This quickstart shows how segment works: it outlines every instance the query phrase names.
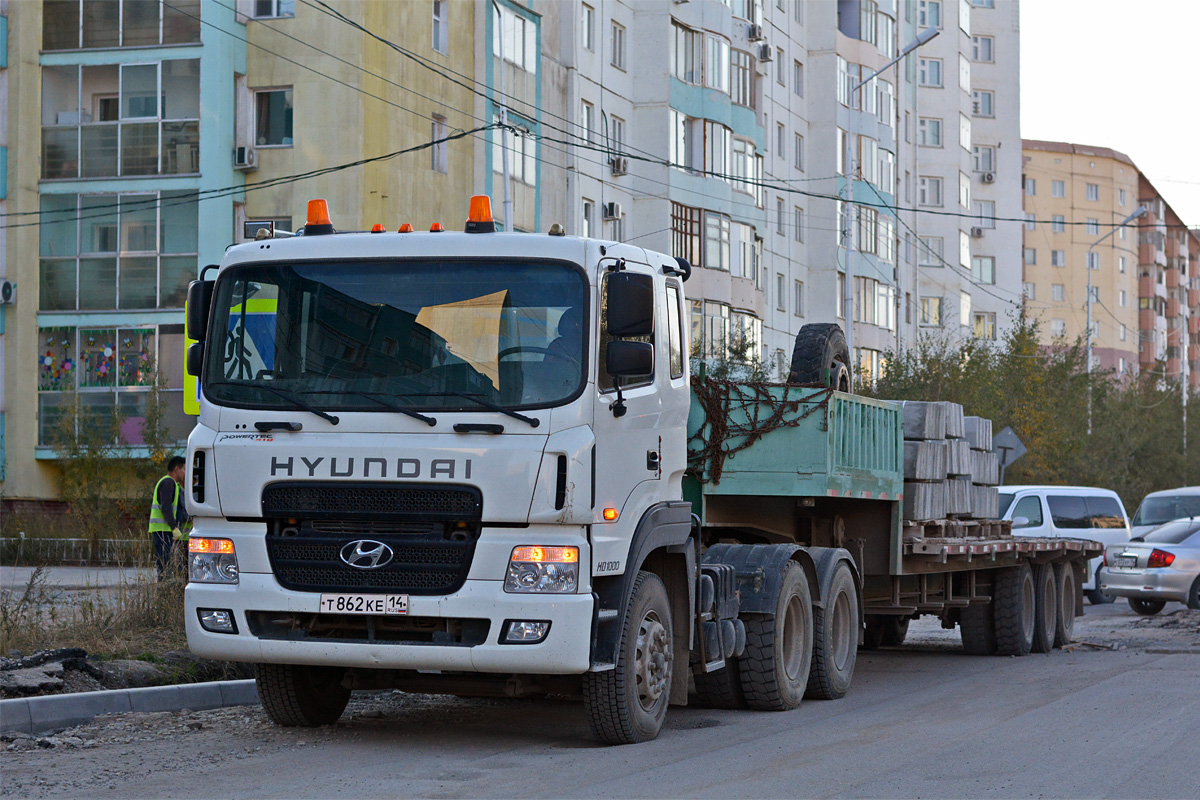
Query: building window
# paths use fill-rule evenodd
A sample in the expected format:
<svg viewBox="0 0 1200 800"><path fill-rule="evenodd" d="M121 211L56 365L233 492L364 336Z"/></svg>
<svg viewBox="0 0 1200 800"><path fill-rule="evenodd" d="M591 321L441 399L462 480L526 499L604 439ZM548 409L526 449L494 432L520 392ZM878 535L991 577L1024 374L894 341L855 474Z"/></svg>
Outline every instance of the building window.
<svg viewBox="0 0 1200 800"><path fill-rule="evenodd" d="M580 230L582 237L589 238L593 235L594 227L595 207L595 203L591 200L584 198L582 202L582 209Z"/></svg>
<svg viewBox="0 0 1200 800"><path fill-rule="evenodd" d="M919 324L923 326L941 326L942 322L942 310L943 298L939 297L921 297L919 304Z"/></svg>
<svg viewBox="0 0 1200 800"><path fill-rule="evenodd" d="M794 238L796 242L804 243L804 209L795 206L794 211Z"/></svg>
<svg viewBox="0 0 1200 800"><path fill-rule="evenodd" d="M1127 307L1127 294L1125 290L1119 290L1118 295L1118 301L1119 307Z"/></svg>
<svg viewBox="0 0 1200 800"><path fill-rule="evenodd" d="M1054 214L1051 219L1052 232L1058 233L1065 232L1065 217L1062 215Z"/></svg>
<svg viewBox="0 0 1200 800"><path fill-rule="evenodd" d="M971 73L970 62L965 54L959 53L959 68L960 88L965 92L971 91Z"/></svg>
<svg viewBox="0 0 1200 800"><path fill-rule="evenodd" d="M614 21L611 23L611 65L623 71L625 70L626 54L626 30L624 26Z"/></svg>
<svg viewBox="0 0 1200 800"><path fill-rule="evenodd" d="M580 29L581 37L581 44L584 49L590 51L594 51L595 21L595 12L593 8L586 4L582 4Z"/></svg>
<svg viewBox="0 0 1200 800"><path fill-rule="evenodd" d="M940 0L919 0L918 9L918 27L923 29L933 27L939 28L942 26L941 5Z"/></svg>
<svg viewBox="0 0 1200 800"><path fill-rule="evenodd" d="M985 117L995 117L994 96L994 92L990 90L975 90L972 92L973 102L972 107L974 116Z"/></svg>
<svg viewBox="0 0 1200 800"><path fill-rule="evenodd" d="M728 41L721 37L709 35L707 38L708 42L708 54L706 74L706 85L710 88L729 94L730 66L730 46Z"/></svg>
<svg viewBox="0 0 1200 800"><path fill-rule="evenodd" d="M290 17L294 17L295 0L254 0L254 11L253 15L255 19ZM175 2L170 5L177 5ZM435 8L435 17L437 12Z"/></svg>
<svg viewBox="0 0 1200 800"><path fill-rule="evenodd" d="M1124 255L1118 258L1119 264L1119 272L1123 274L1126 272L1126 261Z"/></svg>
<svg viewBox="0 0 1200 800"><path fill-rule="evenodd" d="M1100 269L1100 253L1096 252L1089 253L1087 258L1088 268L1092 270L1096 270Z"/></svg>
<svg viewBox="0 0 1200 800"><path fill-rule="evenodd" d="M971 208L970 195L970 177L965 173L960 171L959 194L959 203L962 208L967 209Z"/></svg>
<svg viewBox="0 0 1200 800"><path fill-rule="evenodd" d="M918 81L921 86L932 87L943 87L942 66L942 59L926 58L920 58L918 61Z"/></svg>
<svg viewBox="0 0 1200 800"><path fill-rule="evenodd" d="M1026 300L1036 300L1036 284L1032 282L1023 282L1023 295Z"/></svg>
<svg viewBox="0 0 1200 800"><path fill-rule="evenodd" d="M432 46L435 51L444 55L448 53L449 25L449 0L433 0L432 23Z"/></svg>
<svg viewBox="0 0 1200 800"><path fill-rule="evenodd" d="M757 75L754 69L752 56L745 52L734 50L731 53L731 62L730 95L733 103L749 108L755 108L755 87Z"/></svg>
<svg viewBox="0 0 1200 800"><path fill-rule="evenodd" d="M719 176L729 175L733 147L732 130L715 122L705 121L704 126L705 141L704 156L704 169Z"/></svg>
<svg viewBox="0 0 1200 800"><path fill-rule="evenodd" d="M182 309L189 282L196 278L198 250L198 203L195 191L104 195L41 195L41 203L39 300L41 311Z"/></svg>
<svg viewBox="0 0 1200 800"><path fill-rule="evenodd" d="M966 291L960 291L960 304L959 308L960 312L960 317L959 324L965 327L972 324L972 299L970 294Z"/></svg>
<svg viewBox="0 0 1200 800"><path fill-rule="evenodd" d="M1024 250L1024 263L1027 265L1037 265L1037 253L1036 248L1025 247Z"/></svg>
<svg viewBox="0 0 1200 800"><path fill-rule="evenodd" d="M1065 182L1061 180L1052 180L1052 197L1057 198L1065 198Z"/></svg>
<svg viewBox="0 0 1200 800"><path fill-rule="evenodd" d="M935 118L919 118L918 125L918 145L930 147L942 147L942 120Z"/></svg>
<svg viewBox="0 0 1200 800"><path fill-rule="evenodd" d="M804 317L804 282L799 280L794 280L793 285L794 289L793 304L793 314L797 317Z"/></svg>
<svg viewBox="0 0 1200 800"><path fill-rule="evenodd" d="M1119 201L1119 205L1123 207L1126 205L1126 190L1120 189L1118 191Z"/></svg>
<svg viewBox="0 0 1200 800"><path fill-rule="evenodd" d="M962 149L970 153L972 145L971 126L970 119L964 114L960 113L960 125L959 142Z"/></svg>
<svg viewBox="0 0 1200 800"><path fill-rule="evenodd" d="M253 240L260 229L289 232L294 232L292 217L267 217L262 218L246 219L243 230L235 232L235 240L241 241Z"/></svg>
<svg viewBox="0 0 1200 800"><path fill-rule="evenodd" d="M1030 231L1036 230L1036 218L1034 214L1026 212L1025 217L1025 230Z"/></svg>
<svg viewBox="0 0 1200 800"><path fill-rule="evenodd" d="M1054 338L1063 338L1066 334L1066 324L1064 319L1051 319L1051 333Z"/></svg>
<svg viewBox="0 0 1200 800"><path fill-rule="evenodd" d="M974 168L975 172L994 172L995 168L995 149L993 146L981 145L974 145L972 149L973 154Z"/></svg>
<svg viewBox="0 0 1200 800"><path fill-rule="evenodd" d="M730 267L731 221L729 217L711 212L705 212L705 245L704 266L713 269L729 271Z"/></svg>
<svg viewBox="0 0 1200 800"><path fill-rule="evenodd" d="M994 229L996 225L995 201L976 201L974 205L978 226L987 229Z"/></svg>
<svg viewBox="0 0 1200 800"><path fill-rule="evenodd" d="M794 61L793 66L793 93L799 97L804 97L804 65L799 61Z"/></svg>
<svg viewBox="0 0 1200 800"><path fill-rule="evenodd" d="M971 256L970 237L967 231L961 229L959 233L960 244L959 265L965 269L969 269L971 265ZM969 323L965 319L962 324L965 325Z"/></svg>
<svg viewBox="0 0 1200 800"><path fill-rule="evenodd" d="M975 338L990 340L996 340L996 316L994 312L974 312L973 317L973 334Z"/></svg>
<svg viewBox="0 0 1200 800"><path fill-rule="evenodd" d="M776 55L777 69L776 73L777 83L781 86L786 86L786 61L784 49L781 47L777 49Z"/></svg>
<svg viewBox="0 0 1200 800"><path fill-rule="evenodd" d="M782 235L784 234L784 225L785 227L784 215L785 201L781 198L777 198L777 234Z"/></svg>
<svg viewBox="0 0 1200 800"><path fill-rule="evenodd" d="M694 266L703 266L702 255L702 210L672 202L672 256L684 258Z"/></svg>
<svg viewBox="0 0 1200 800"><path fill-rule="evenodd" d="M1086 199L1089 201L1099 201L1099 188L1098 184L1092 183L1086 183Z"/></svg>
<svg viewBox="0 0 1200 800"><path fill-rule="evenodd" d="M988 36L972 36L972 52L974 61L989 63L994 62L994 37Z"/></svg>
<svg viewBox="0 0 1200 800"><path fill-rule="evenodd" d="M837 276L837 291L835 304L836 310L836 318L845 320L846 288L846 277L844 272L839 272Z"/></svg>
<svg viewBox="0 0 1200 800"><path fill-rule="evenodd" d="M919 176L918 203L921 205L939 207L943 206L942 187L942 179L938 177L928 176Z"/></svg>
<svg viewBox="0 0 1200 800"><path fill-rule="evenodd" d="M1052 292L1051 296L1052 302L1065 302L1065 284L1052 284Z"/></svg>
<svg viewBox="0 0 1200 800"><path fill-rule="evenodd" d="M492 54L498 58L503 51L503 60L526 72L536 75L538 58L537 39L537 27L536 22L512 10L494 5Z"/></svg>
<svg viewBox="0 0 1200 800"><path fill-rule="evenodd" d="M445 175L448 171L448 149L447 144L444 140L447 134L447 118L434 114L431 129L431 138L434 143L431 152L431 169Z"/></svg>
<svg viewBox="0 0 1200 800"><path fill-rule="evenodd" d="M594 105L586 101L581 101L580 125L588 142L594 144L596 143L597 139L595 123L595 114Z"/></svg>
<svg viewBox="0 0 1200 800"><path fill-rule="evenodd" d="M149 2L142 0L115 0L79 2L75 0L59 0L45 3L42 16L42 49L46 51L147 46L198 43L200 39L201 0L173 0L169 3ZM275 9L288 12L278 16L291 15L294 0L281 0ZM265 7L263 3L256 2L255 10Z"/></svg>
<svg viewBox="0 0 1200 800"><path fill-rule="evenodd" d="M1065 250L1057 249L1051 249L1051 266L1056 267L1066 267L1066 257Z"/></svg>
<svg viewBox="0 0 1200 800"><path fill-rule="evenodd" d="M1099 223L1098 219L1092 218L1087 218L1086 221L1085 230L1087 235L1099 235Z"/></svg>
<svg viewBox="0 0 1200 800"><path fill-rule="evenodd" d="M972 0L971 3L974 7L979 8L994 8L995 0Z"/></svg>
<svg viewBox="0 0 1200 800"><path fill-rule="evenodd" d="M777 310L783 312L787 310L786 305L785 276L781 273L776 273L776 296Z"/></svg>
<svg viewBox="0 0 1200 800"><path fill-rule="evenodd" d="M794 136L794 168L800 171L804 171L804 137L797 132Z"/></svg>
<svg viewBox="0 0 1200 800"><path fill-rule="evenodd" d="M754 143L743 139L734 139L732 143L731 184L735 189L755 196L757 205L761 205L758 199L763 191L762 187L761 158L757 155Z"/></svg>
<svg viewBox="0 0 1200 800"><path fill-rule="evenodd" d="M924 267L941 267L944 262L944 239L940 237L934 237L918 236L918 264Z"/></svg>
<svg viewBox="0 0 1200 800"><path fill-rule="evenodd" d="M293 90L288 88L255 91L256 114L255 119L255 141L259 147L291 147L293 143Z"/></svg>
<svg viewBox="0 0 1200 800"><path fill-rule="evenodd" d="M1024 188L1026 196L1036 196L1036 179L1032 178L1024 178Z"/></svg>
<svg viewBox="0 0 1200 800"><path fill-rule="evenodd" d="M692 30L681 25L675 24L673 34L673 73L675 77L689 84L700 84L702 79L703 37L701 33Z"/></svg>

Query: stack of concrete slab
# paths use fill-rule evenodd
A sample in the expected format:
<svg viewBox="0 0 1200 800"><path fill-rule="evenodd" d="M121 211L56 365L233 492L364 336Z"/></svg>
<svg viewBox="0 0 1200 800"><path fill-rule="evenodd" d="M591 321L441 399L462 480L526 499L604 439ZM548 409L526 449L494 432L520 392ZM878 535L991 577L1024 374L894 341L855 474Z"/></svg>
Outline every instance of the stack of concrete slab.
<svg viewBox="0 0 1200 800"><path fill-rule="evenodd" d="M965 415L959 404L944 401L932 402L909 401L902 403L904 430L904 472L905 484L903 516L906 521L924 522L949 518L970 519L994 519L998 514L998 456L992 452L992 420Z"/></svg>

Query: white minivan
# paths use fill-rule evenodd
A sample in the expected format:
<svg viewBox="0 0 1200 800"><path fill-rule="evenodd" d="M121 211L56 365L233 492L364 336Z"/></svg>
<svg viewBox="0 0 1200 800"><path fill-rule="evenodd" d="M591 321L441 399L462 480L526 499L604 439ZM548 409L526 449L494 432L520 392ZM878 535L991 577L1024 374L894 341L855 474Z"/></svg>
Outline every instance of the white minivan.
<svg viewBox="0 0 1200 800"><path fill-rule="evenodd" d="M1131 522L1133 536L1140 536L1161 525L1177 519L1200 516L1200 486L1192 486L1149 493L1144 497Z"/></svg>
<svg viewBox="0 0 1200 800"><path fill-rule="evenodd" d="M1120 497L1113 491L1099 488L1059 486L1000 486L999 491L1001 519L1013 521L1013 536L1075 538L1091 540L1106 546L1129 541L1132 535L1129 520ZM1115 598L1100 589L1096 574L1102 564L1102 556L1089 559L1087 581L1082 586L1088 599L1094 604L1113 602Z"/></svg>

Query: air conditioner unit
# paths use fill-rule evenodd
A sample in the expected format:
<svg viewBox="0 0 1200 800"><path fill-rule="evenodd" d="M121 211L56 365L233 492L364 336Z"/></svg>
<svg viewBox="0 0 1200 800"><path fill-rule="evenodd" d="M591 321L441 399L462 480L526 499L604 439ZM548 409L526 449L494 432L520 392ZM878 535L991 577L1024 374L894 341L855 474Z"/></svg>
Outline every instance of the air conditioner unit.
<svg viewBox="0 0 1200 800"><path fill-rule="evenodd" d="M763 29L760 24L750 23L747 28L747 33L749 41L761 41L764 37Z"/></svg>
<svg viewBox="0 0 1200 800"><path fill-rule="evenodd" d="M611 167L611 174L614 176L621 176L627 174L629 165L629 158L614 156L608 160Z"/></svg>
<svg viewBox="0 0 1200 800"><path fill-rule="evenodd" d="M246 146L239 146L234 149L233 156L233 165L236 169L245 170L252 170L257 168L257 153L255 148Z"/></svg>
<svg viewBox="0 0 1200 800"><path fill-rule="evenodd" d="M760 62L771 62L773 58L773 52L770 44L766 43L762 43L759 47L758 57Z"/></svg>
<svg viewBox="0 0 1200 800"><path fill-rule="evenodd" d="M983 236L984 230L982 227L977 227L970 228L970 236L973 238L980 238Z"/></svg>
<svg viewBox="0 0 1200 800"><path fill-rule="evenodd" d="M985 172L981 174L981 181L986 184L990 184L995 181L995 177L994 173L990 172Z"/></svg>
<svg viewBox="0 0 1200 800"><path fill-rule="evenodd" d="M621 218L623 215L623 211L620 203L614 202L608 202L603 205L603 218L606 220L615 220Z"/></svg>
<svg viewBox="0 0 1200 800"><path fill-rule="evenodd" d="M7 305L15 302L16 288L16 283L8 280L4 280L0 282L0 305Z"/></svg>

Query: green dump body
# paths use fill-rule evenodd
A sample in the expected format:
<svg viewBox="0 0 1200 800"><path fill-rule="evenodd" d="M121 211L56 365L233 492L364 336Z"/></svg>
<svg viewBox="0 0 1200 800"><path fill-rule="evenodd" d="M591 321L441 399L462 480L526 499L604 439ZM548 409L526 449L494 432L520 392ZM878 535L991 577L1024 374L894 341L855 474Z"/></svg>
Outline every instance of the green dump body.
<svg viewBox="0 0 1200 800"><path fill-rule="evenodd" d="M750 384L699 379L693 385L688 423L689 476L685 482L685 495L703 517L703 497L720 495L848 498L897 502L903 498L903 424L900 404L827 390L780 385ZM706 408L725 415L726 436L714 438Z"/></svg>

